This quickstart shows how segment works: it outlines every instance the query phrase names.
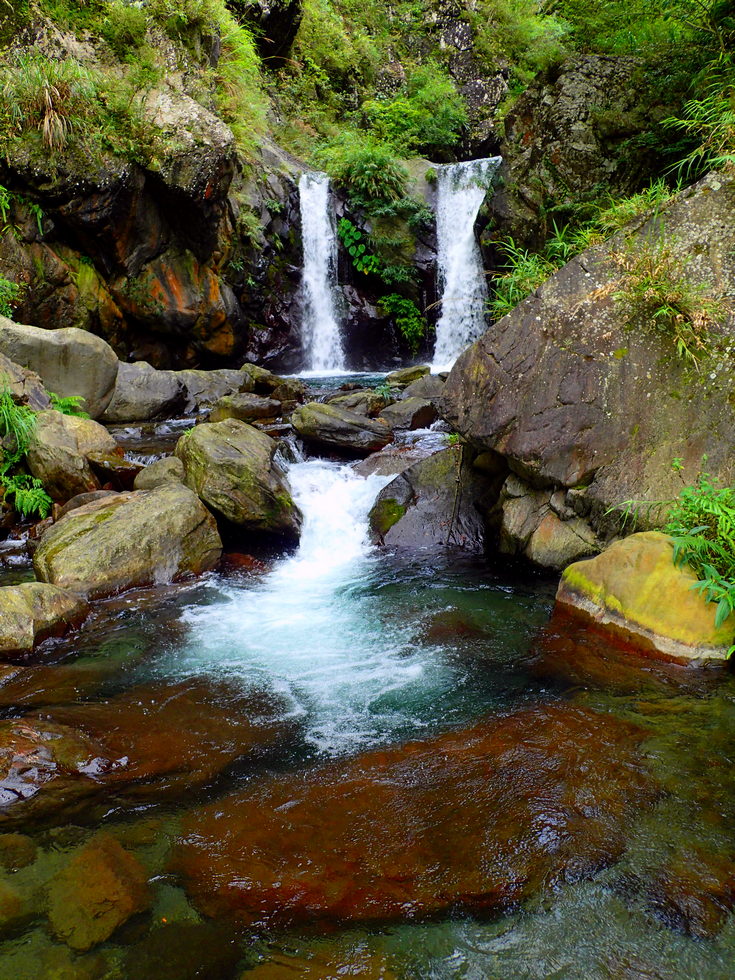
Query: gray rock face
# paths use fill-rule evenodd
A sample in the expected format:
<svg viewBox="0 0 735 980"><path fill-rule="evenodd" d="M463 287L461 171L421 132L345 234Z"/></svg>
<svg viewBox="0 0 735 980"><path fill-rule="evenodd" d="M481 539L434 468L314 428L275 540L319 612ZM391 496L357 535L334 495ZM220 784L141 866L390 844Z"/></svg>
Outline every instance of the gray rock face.
<svg viewBox="0 0 735 980"><path fill-rule="evenodd" d="M442 416L478 450L494 450L506 457L512 470L535 488L568 489L567 502L599 532L606 525L605 511L627 500L665 500L676 496L682 485L694 483L706 452L708 471L729 486L735 475L735 417L730 399L734 381L732 359L711 358L697 374L677 356L673 340L644 326L628 327L629 315L612 297L624 273L608 258L617 241L591 249L573 260L461 355L448 378L441 401ZM727 257L735 246L735 179L712 175L679 195L633 233L633 250L662 235L690 282L703 284L720 296L735 292L735 270ZM720 327L725 337L735 337L735 317L730 312ZM681 475L671 471L674 458L684 461Z"/></svg>
<svg viewBox="0 0 735 980"><path fill-rule="evenodd" d="M120 362L114 393L112 398L102 418L104 422L120 422L143 421L169 416L182 408L185 402L184 383L175 371L158 371L145 361L130 363Z"/></svg>
<svg viewBox="0 0 735 980"><path fill-rule="evenodd" d="M285 473L274 458L277 445L268 435L243 422L235 419L227 419L221 422L198 425L181 437L176 448L176 455L184 464L186 485L213 509L232 524L254 531L296 540L300 532L301 514L293 501Z"/></svg>
<svg viewBox="0 0 735 980"><path fill-rule="evenodd" d="M140 471L135 478L134 485L134 490L148 490L169 483L183 483L185 474L183 463L176 457L167 457L151 463Z"/></svg>
<svg viewBox="0 0 735 980"><path fill-rule="evenodd" d="M51 407L51 400L39 376L34 372L30 371L15 363L3 354L0 354L0 387L6 388L10 392L17 403L27 405L34 410L38 411Z"/></svg>
<svg viewBox="0 0 735 980"><path fill-rule="evenodd" d="M85 617L88 611L88 604L82 597L53 585L34 582L0 588L0 653L6 658L11 655L30 652L36 644L51 636L58 636L75 626Z"/></svg>
<svg viewBox="0 0 735 980"><path fill-rule="evenodd" d="M211 422L218 422L228 418L233 418L246 422L277 418L281 413L281 402L272 398L267 398L250 393L239 393L232 395L225 396L217 401L209 417Z"/></svg>
<svg viewBox="0 0 735 980"><path fill-rule="evenodd" d="M440 397L443 391L445 381L437 375L425 375L407 386L402 393L402 397L407 398L412 397L416 397L432 401Z"/></svg>
<svg viewBox="0 0 735 980"><path fill-rule="evenodd" d="M371 534L377 543L398 549L439 551L456 548L480 554L484 548L485 516L490 499L491 483L470 466L465 448L457 444L414 464L401 473L380 492L369 516Z"/></svg>
<svg viewBox="0 0 735 980"><path fill-rule="evenodd" d="M191 369L175 372L185 387L187 412L197 411L215 404L221 397L241 391L248 384L248 377L244 372L231 369L219 369L208 371Z"/></svg>
<svg viewBox="0 0 735 980"><path fill-rule="evenodd" d="M309 442L335 449L345 450L358 455L365 455L380 450L392 440L392 432L388 425L350 411L332 403L324 404L313 402L299 408L292 414L292 424L300 436Z"/></svg>
<svg viewBox="0 0 735 980"><path fill-rule="evenodd" d="M90 419L66 415L54 410L45 410L38 413L27 455L28 467L33 476L41 480L50 496L57 501L66 501L78 494L100 489L101 484L91 469L88 455L96 453L111 454L117 450L117 444L102 425Z"/></svg>
<svg viewBox="0 0 735 980"><path fill-rule="evenodd" d="M101 416L112 399L118 370L118 359L111 347L102 339L77 328L65 328L57 330L46 330L38 327L16 324L4 317L0 317L0 351L13 361L37 373L41 378L46 389L62 396L83 396L83 408L93 419Z"/></svg>
<svg viewBox="0 0 735 980"><path fill-rule="evenodd" d="M380 417L394 430L413 430L427 427L434 423L438 417L437 410L431 401L417 397L409 397L386 407L381 413Z"/></svg>
<svg viewBox="0 0 735 980"><path fill-rule="evenodd" d="M213 567L221 555L221 543L214 519L192 491L180 484L168 484L151 490L122 493L95 501L72 511L45 532L34 555L34 568L38 579L95 598L114 594L132 587L166 583L189 573L198 574Z"/></svg>

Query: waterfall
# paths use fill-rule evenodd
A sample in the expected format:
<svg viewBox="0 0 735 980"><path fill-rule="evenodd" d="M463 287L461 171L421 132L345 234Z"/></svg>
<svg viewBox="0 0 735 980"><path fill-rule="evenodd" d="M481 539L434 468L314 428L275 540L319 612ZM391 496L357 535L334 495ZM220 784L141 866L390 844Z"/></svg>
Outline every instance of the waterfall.
<svg viewBox="0 0 735 980"><path fill-rule="evenodd" d="M436 372L450 368L463 349L475 341L486 329L485 312L488 294L481 254L474 232L474 222L501 160L500 156L437 167L437 244L442 313L436 328L436 342L432 370Z"/></svg>
<svg viewBox="0 0 735 980"><path fill-rule="evenodd" d="M337 269L337 243L330 203L330 185L328 175L321 173L304 173L299 180L299 190L303 245L303 311L302 332L304 349L306 353L306 370L319 373L344 370L345 361L334 295Z"/></svg>

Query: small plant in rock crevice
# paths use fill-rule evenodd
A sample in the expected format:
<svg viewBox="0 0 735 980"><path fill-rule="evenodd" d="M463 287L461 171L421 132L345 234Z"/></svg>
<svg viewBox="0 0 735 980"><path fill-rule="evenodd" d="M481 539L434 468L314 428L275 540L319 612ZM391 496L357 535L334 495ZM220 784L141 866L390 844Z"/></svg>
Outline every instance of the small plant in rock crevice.
<svg viewBox="0 0 735 980"><path fill-rule="evenodd" d="M0 439L2 439L2 458L0 462L0 480L5 498L22 517L35 516L45 518L51 510L52 500L44 489L40 480L26 473L18 472L17 468L28 450L36 421L35 412L26 406L17 405L8 388L0 389Z"/></svg>

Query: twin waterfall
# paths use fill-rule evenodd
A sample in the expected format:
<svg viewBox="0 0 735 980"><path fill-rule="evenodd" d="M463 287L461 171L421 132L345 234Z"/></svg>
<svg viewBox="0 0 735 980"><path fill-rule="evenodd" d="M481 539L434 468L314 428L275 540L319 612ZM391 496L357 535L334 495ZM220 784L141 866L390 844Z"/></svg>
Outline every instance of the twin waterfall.
<svg viewBox="0 0 735 980"><path fill-rule="evenodd" d="M481 254L474 232L475 220L501 161L499 157L436 167L437 175L436 218L439 286L442 292L441 315L436 327L436 343L432 368L435 372L449 369L463 349L476 340L485 329L485 310L488 294ZM303 244L303 271L302 286L303 308L302 332L306 372L319 374L338 373L347 369L340 327L337 276L337 243L328 176L321 173L306 173L300 178L299 187Z"/></svg>

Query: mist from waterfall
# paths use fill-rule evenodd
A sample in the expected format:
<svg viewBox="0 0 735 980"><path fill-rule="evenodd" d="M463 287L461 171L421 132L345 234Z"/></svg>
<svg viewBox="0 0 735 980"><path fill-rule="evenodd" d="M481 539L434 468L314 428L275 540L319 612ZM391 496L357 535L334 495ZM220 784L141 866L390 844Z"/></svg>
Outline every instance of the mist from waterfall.
<svg viewBox="0 0 735 980"><path fill-rule="evenodd" d="M302 333L306 371L326 373L345 370L345 358L340 329L335 293L337 277L337 240L331 206L329 177L323 173L304 173L299 180L299 191L303 245L303 270L302 274L303 308Z"/></svg>
<svg viewBox="0 0 735 980"><path fill-rule="evenodd" d="M436 327L436 339L432 370L436 372L449 369L462 351L480 337L486 328L485 315L488 293L481 253L474 231L475 220L496 172L502 161L500 157L437 166L437 204L436 209L439 285L441 292L441 315Z"/></svg>

